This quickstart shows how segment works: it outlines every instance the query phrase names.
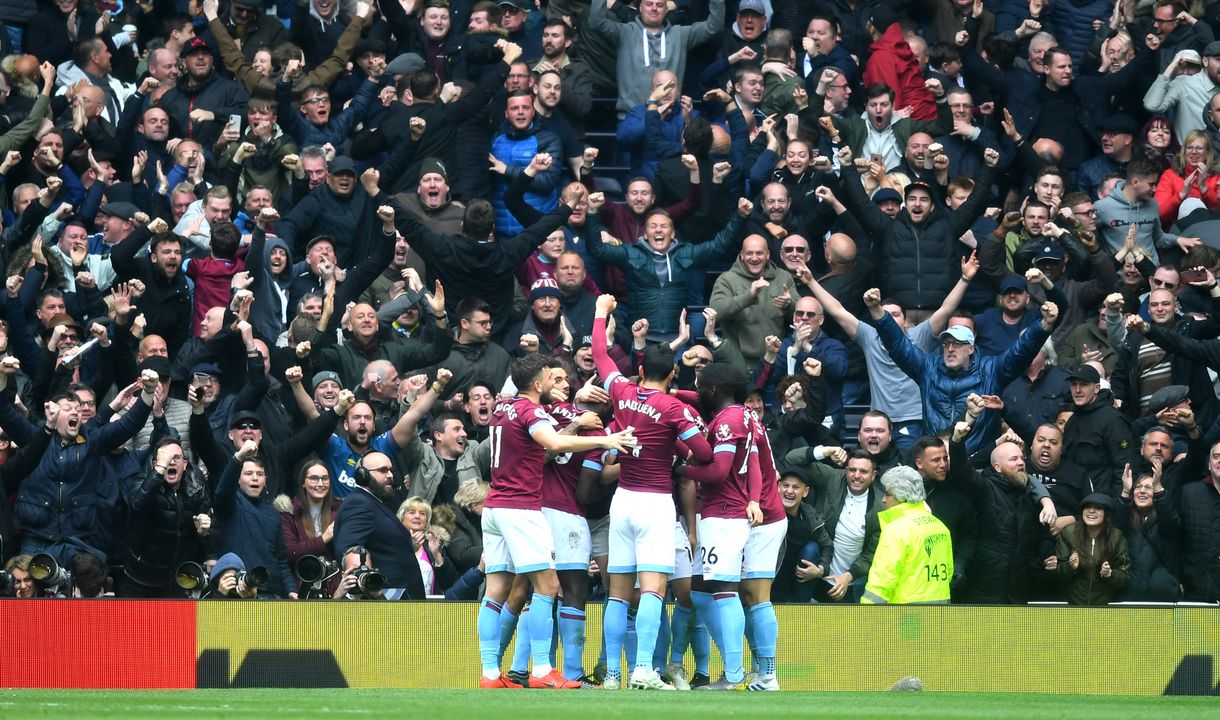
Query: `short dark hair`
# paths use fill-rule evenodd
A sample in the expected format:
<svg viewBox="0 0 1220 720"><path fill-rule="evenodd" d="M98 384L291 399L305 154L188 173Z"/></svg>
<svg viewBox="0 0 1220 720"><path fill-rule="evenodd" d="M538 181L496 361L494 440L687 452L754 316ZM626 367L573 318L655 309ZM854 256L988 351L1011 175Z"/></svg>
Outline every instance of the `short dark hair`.
<svg viewBox="0 0 1220 720"><path fill-rule="evenodd" d="M1129 163L1126 169L1126 177L1128 180L1138 177L1160 176L1159 168L1153 160L1142 154L1137 153Z"/></svg>
<svg viewBox="0 0 1220 720"><path fill-rule="evenodd" d="M745 75L761 75L762 71L761 66L753 63L740 63L733 74L733 83L736 84L741 82Z"/></svg>
<svg viewBox="0 0 1220 720"><path fill-rule="evenodd" d="M714 387L718 396L731 398L734 403L743 403L746 398L749 384L746 374L738 368L726 362L712 362L702 369L698 381L701 387Z"/></svg>
<svg viewBox="0 0 1220 720"><path fill-rule="evenodd" d="M1070 59L1071 55L1069 50L1060 46L1055 46L1045 50L1044 63L1049 66L1053 61L1053 56L1057 54L1062 55L1067 55Z"/></svg>
<svg viewBox="0 0 1220 720"><path fill-rule="evenodd" d="M180 246L184 245L183 238L171 231L165 231L154 236L150 246L150 252L155 254L161 245L172 243L180 244Z"/></svg>
<svg viewBox="0 0 1220 720"><path fill-rule="evenodd" d="M888 96L892 104L895 97L894 90L888 85L884 83L875 83L866 87L866 96L869 101L883 95Z"/></svg>
<svg viewBox="0 0 1220 720"><path fill-rule="evenodd" d="M852 460L865 460L869 462L875 473L877 470L877 465L876 458L863 449L857 449L850 452L848 456L848 463Z"/></svg>
<svg viewBox="0 0 1220 720"><path fill-rule="evenodd" d="M455 412L444 412L432 418L428 427L430 438L435 439L435 434L444 432L445 428L447 422L453 420L457 421L461 424L462 420Z"/></svg>
<svg viewBox="0 0 1220 720"><path fill-rule="evenodd" d="M674 353L666 343L651 343L644 349L641 365L641 373L644 380L666 380L674 370Z"/></svg>
<svg viewBox="0 0 1220 720"><path fill-rule="evenodd" d="M561 18L552 18L545 23L544 30L553 27L560 27L563 31L565 40L572 39L574 34L573 28L565 21Z"/></svg>
<svg viewBox="0 0 1220 720"><path fill-rule="evenodd" d="M469 239L484 240L491 235L495 227L495 211L491 203L484 199L478 198L471 201L467 206L463 214L462 227L464 233Z"/></svg>
<svg viewBox="0 0 1220 720"><path fill-rule="evenodd" d="M893 425L891 418L883 411L875 409L871 409L863 414L861 417L862 422L866 418L880 418L886 421L887 429L892 431Z"/></svg>
<svg viewBox="0 0 1220 720"><path fill-rule="evenodd" d="M961 59L960 52L955 44L947 42L937 42L930 47L929 54L929 65L935 68L939 68L946 63L955 62ZM965 88L954 88L949 90L950 93L957 91L966 92Z"/></svg>
<svg viewBox="0 0 1220 720"><path fill-rule="evenodd" d="M434 94L439 86L439 78L435 72L428 67L410 75L410 88L413 96L422 99L427 98Z"/></svg>
<svg viewBox="0 0 1220 720"><path fill-rule="evenodd" d="M510 377L519 391L525 391L543 370L547 368L548 357L540 354L535 353L516 359L510 367Z"/></svg>
<svg viewBox="0 0 1220 720"><path fill-rule="evenodd" d="M937 447L944 448L944 442L940 437L926 435L917 439L912 449L912 458L922 458L925 452L930 448Z"/></svg>
<svg viewBox="0 0 1220 720"><path fill-rule="evenodd" d="M764 41L764 57L768 59L776 59L786 62L794 48L792 31L785 28L775 28L768 32Z"/></svg>
<svg viewBox="0 0 1220 720"><path fill-rule="evenodd" d="M471 320L476 312L481 312L491 315L491 310L490 305L485 301L481 299L473 297L468 297L459 302L455 310L459 322L463 320Z"/></svg>
<svg viewBox="0 0 1220 720"><path fill-rule="evenodd" d="M78 42L74 48L73 55L73 62L78 68L82 69L88 65L93 54L101 49L103 42L96 37L91 37Z"/></svg>

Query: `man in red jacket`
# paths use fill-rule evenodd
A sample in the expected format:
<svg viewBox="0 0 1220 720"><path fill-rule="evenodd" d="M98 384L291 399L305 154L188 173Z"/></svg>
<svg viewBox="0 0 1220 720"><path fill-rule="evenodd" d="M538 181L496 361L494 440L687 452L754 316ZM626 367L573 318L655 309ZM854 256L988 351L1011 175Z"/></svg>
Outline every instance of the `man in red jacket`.
<svg viewBox="0 0 1220 720"><path fill-rule="evenodd" d="M916 120L935 120L937 115L935 100L926 87L919 63L906 40L897 15L893 10L885 6L877 6L870 17L868 29L873 39L869 49L870 54L863 75L865 87L882 82L895 90L894 109L912 107L911 117Z"/></svg>

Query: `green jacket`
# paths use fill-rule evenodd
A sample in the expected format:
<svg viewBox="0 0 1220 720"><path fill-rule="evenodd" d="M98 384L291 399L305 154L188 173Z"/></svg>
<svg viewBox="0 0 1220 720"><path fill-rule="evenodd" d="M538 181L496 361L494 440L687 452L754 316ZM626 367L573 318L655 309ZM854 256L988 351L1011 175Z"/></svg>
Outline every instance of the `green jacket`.
<svg viewBox="0 0 1220 720"><path fill-rule="evenodd" d="M371 351L363 351L357 348L350 338L344 345L336 345L334 332L315 332L310 339L313 350L313 364L315 371L329 370L338 373L342 387L355 388L361 385L365 367L374 360L389 360L403 377L416 370L434 365L447 356L453 343L450 331L438 329L434 323L426 323L419 337L401 339L393 338L382 332L380 343Z"/></svg>
<svg viewBox="0 0 1220 720"><path fill-rule="evenodd" d="M945 525L930 512L923 501L901 503L880 512L878 516L881 534L869 573L866 587L861 600L861 604L946 604L950 598L950 583L954 570L951 535Z"/></svg>
<svg viewBox="0 0 1220 720"><path fill-rule="evenodd" d="M710 306L717 312L717 326L719 333L735 342L751 368L764 355L764 339L771 334L782 338L787 335L789 311L778 309L772 301L786 290L796 299L798 295L795 290L793 276L786 270L768 264L761 277L771 283L756 296L751 295L750 288L756 278L750 275L739 257L728 271L724 272L716 281L710 299Z"/></svg>
<svg viewBox="0 0 1220 720"><path fill-rule="evenodd" d="M650 323L650 337L671 338L677 333L679 316L689 300L689 285L694 271L720 259L731 257L740 247L739 229L744 221L738 212L733 212L725 227L711 240L693 244L674 239L665 254L656 253L642 240L636 243L615 245L605 243L600 239L601 223L598 213L589 213L583 236L587 238L589 254L599 262L622 269L627 277L630 322L647 317Z"/></svg>
<svg viewBox="0 0 1220 720"><path fill-rule="evenodd" d="M417 495L432 503L438 488L444 478L445 462L437 454L433 446L423 441L418 433L412 433L411 438L400 454L410 481L409 487L411 495ZM490 457L489 440L480 442L468 441L464 450L457 460L457 472L459 485L470 480L481 480L486 483L490 483Z"/></svg>
<svg viewBox="0 0 1220 720"><path fill-rule="evenodd" d="M900 118L893 122L890 128L894 136L899 154L903 153L910 136L917 132L924 132L935 138L949 133L953 130L952 115L943 97L937 104L938 115L936 121L919 121L908 118ZM858 115L834 115L834 123L840 134L841 140L849 146L856 157L860 156L868 136L867 119ZM810 101L810 109L814 111L815 117L824 116L825 96L814 96Z"/></svg>
<svg viewBox="0 0 1220 720"><path fill-rule="evenodd" d="M1109 530L1114 555L1108 560L1112 574L1107 578L1100 577L1101 552L1079 552L1079 563L1076 569L1071 568L1070 559L1074 546L1089 547L1093 544L1083 537L1085 529L1082 521L1065 527L1056 542L1057 568L1056 572L1062 584L1065 598L1070 605L1104 605L1116 599L1127 586L1130 578L1131 559L1125 534L1113 526Z"/></svg>

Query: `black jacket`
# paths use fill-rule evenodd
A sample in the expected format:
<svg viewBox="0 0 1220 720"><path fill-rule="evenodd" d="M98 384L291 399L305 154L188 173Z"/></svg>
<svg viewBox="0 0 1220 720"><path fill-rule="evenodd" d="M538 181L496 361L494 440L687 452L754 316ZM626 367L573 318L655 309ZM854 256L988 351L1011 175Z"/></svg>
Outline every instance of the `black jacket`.
<svg viewBox="0 0 1220 720"><path fill-rule="evenodd" d="M967 570L967 583L963 598L969 602L988 604L1017 604L1026 602L1035 583L1041 584L1053 576L1043 568L1044 559L1055 554L1055 548L1048 530L1038 521L1038 508L1027 487L1015 485L990 467L980 472L971 469L963 442L950 442L949 481L971 499L977 514L978 536L975 555Z"/></svg>
<svg viewBox="0 0 1220 720"><path fill-rule="evenodd" d="M226 124L230 115L246 115L249 97L245 90L234 81L221 76L214 70L195 86L191 86L185 73L179 78L177 84L162 96L160 104L169 115L172 126L172 137L188 137L197 141L206 153L210 153ZM196 109L208 110L214 114L214 120L198 123L190 120L189 113ZM291 112L290 107L282 112ZM214 168L216 163L208 163Z"/></svg>
<svg viewBox="0 0 1220 720"><path fill-rule="evenodd" d="M363 545L371 554L373 563L383 575L389 588L405 588L404 599L422 600L426 596L417 559L413 551L411 534L396 517L394 508L387 505L365 489L359 488L350 493L344 501L335 523L334 544L337 553L356 545Z"/></svg>
<svg viewBox="0 0 1220 720"><path fill-rule="evenodd" d="M904 210L893 220L867 198L853 164L849 163L842 168L845 205L879 246L875 254L879 259L879 267L883 272L882 291L905 309L937 309L961 276L956 240L982 216L987 197L984 191L972 193L968 200L956 210L950 211L937 207L934 200L930 214L920 225L913 224ZM976 188L988 188L995 177L994 168L986 167L976 182Z"/></svg>
<svg viewBox="0 0 1220 720"><path fill-rule="evenodd" d="M138 299L138 312L145 314L146 323L145 334L158 334L166 341L171 357L175 356L187 339L192 323L193 306L185 274L180 270L171 278L166 278L162 272L153 266L146 253L140 253L140 249L152 238L147 228L138 227L124 240L112 249L111 260L119 283L136 277L145 283L145 294Z"/></svg>
<svg viewBox="0 0 1220 720"><path fill-rule="evenodd" d="M1163 491L1154 495L1155 520L1138 527L1132 521L1132 499L1123 496L1121 505L1114 516L1115 526L1123 531L1127 539L1131 565L1128 585L1121 598L1128 601L1175 602L1180 598L1180 567L1179 516L1173 500L1167 492Z"/></svg>
<svg viewBox="0 0 1220 720"><path fill-rule="evenodd" d="M805 501L799 505L796 515L789 515L784 551L772 589L772 599L777 602L792 602L796 596L794 591L798 581L795 574L804 546L811 541L816 542L820 549L819 565L828 571L833 554L833 542L826 526L826 522L814 507Z"/></svg>
<svg viewBox="0 0 1220 720"><path fill-rule="evenodd" d="M1184 598L1192 601L1215 602L1220 600L1220 518L1220 494L1209 479L1190 483L1181 489L1179 508L1182 527L1182 581L1185 589Z"/></svg>
<svg viewBox="0 0 1220 720"><path fill-rule="evenodd" d="M970 500L959 489L943 482L925 480L926 502L934 516L940 520L950 532L952 543L955 570L952 584L955 590L964 584L969 566L975 556L978 539L978 528L975 510Z"/></svg>
<svg viewBox="0 0 1220 720"><path fill-rule="evenodd" d="M1087 492L1100 492L1117 498L1121 489L1121 478L1124 466L1137 460L1130 425L1120 412L1113 407L1112 398L1109 392L1102 390L1091 404L1083 407L1077 407L1064 428L1063 453L1082 469L1085 480L1090 484Z"/></svg>
<svg viewBox="0 0 1220 720"><path fill-rule="evenodd" d="M197 533L193 518L200 514L211 514L211 503L206 486L189 466L175 489L169 486L162 475L153 469L154 457L146 464L138 486L132 491L128 501L131 513L129 555L124 567L128 578L145 586L173 592L175 587L174 573L178 565L186 561L202 563L207 555L207 540Z"/></svg>

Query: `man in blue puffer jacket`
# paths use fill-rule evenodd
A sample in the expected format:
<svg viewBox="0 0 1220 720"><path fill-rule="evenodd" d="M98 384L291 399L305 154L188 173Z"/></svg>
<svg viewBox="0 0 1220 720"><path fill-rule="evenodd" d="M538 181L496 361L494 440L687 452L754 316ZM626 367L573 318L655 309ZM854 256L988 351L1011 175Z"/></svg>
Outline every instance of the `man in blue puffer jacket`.
<svg viewBox="0 0 1220 720"><path fill-rule="evenodd" d="M541 212L549 212L557 207L562 178L563 147L558 137L549 131L541 129L535 118L534 97L527 89L510 92L507 101L503 131L493 138L491 149L491 170L498 176L495 181L491 200L495 211L497 236L511 237L521 233L525 229L508 210L503 198L509 182L528 167L536 154L548 154L552 160L549 166L535 175L525 195L525 202Z"/></svg>
<svg viewBox="0 0 1220 720"><path fill-rule="evenodd" d="M1028 367L1053 330L1059 311L1054 302L1042 304L1042 322L1026 330L1014 345L1001 355L982 357L975 354L975 341L973 331L965 325L952 325L940 334L941 351L927 353L915 347L889 315L882 310L880 290L873 288L865 292L864 301L881 342L896 364L920 386L924 421L929 435L950 430L965 411L967 397L974 393L981 395L999 395L1010 382ZM998 408L986 408L977 420L977 431L966 439L967 452L972 455L992 443L1000 429Z"/></svg>

